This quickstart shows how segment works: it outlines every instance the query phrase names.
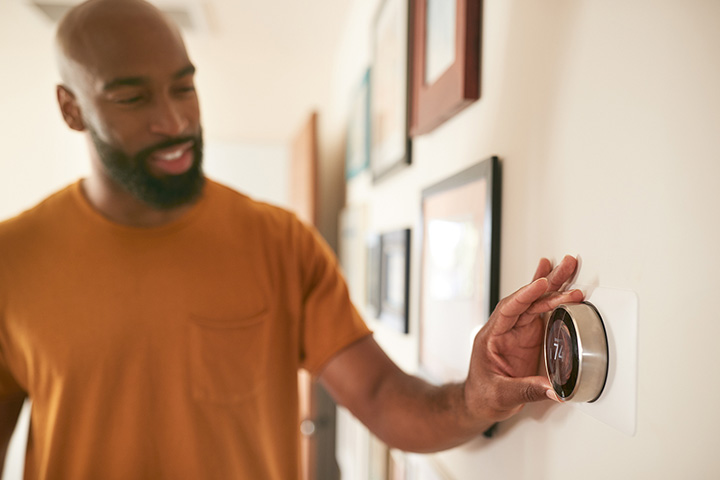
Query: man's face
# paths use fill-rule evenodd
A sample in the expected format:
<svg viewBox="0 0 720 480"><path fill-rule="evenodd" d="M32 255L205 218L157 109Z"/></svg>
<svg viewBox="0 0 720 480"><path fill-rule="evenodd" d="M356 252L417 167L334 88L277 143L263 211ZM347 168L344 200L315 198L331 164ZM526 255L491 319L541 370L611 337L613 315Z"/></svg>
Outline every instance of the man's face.
<svg viewBox="0 0 720 480"><path fill-rule="evenodd" d="M72 91L82 119L82 129L88 132L96 153L93 157L95 166L104 176L150 206L160 209L172 208L190 202L199 196L203 186L202 161L203 142L198 100L194 83L195 67L191 64L179 34L153 18L123 23L110 17L102 26L88 26L84 32L89 40L83 42L78 61L69 62Z"/></svg>

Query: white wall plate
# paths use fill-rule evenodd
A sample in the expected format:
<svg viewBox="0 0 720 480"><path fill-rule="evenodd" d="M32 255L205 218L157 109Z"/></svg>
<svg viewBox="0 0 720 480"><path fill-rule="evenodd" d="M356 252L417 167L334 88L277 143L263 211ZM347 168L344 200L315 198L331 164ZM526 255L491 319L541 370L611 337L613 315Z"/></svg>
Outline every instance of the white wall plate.
<svg viewBox="0 0 720 480"><path fill-rule="evenodd" d="M579 288L587 293L585 300L593 304L601 315L606 329L608 344L608 375L606 384L602 394L598 400L592 403L571 403L574 407L610 426L630 436L634 436L636 429L637 403L638 341L638 298L635 292L621 289L576 285L569 288Z"/></svg>

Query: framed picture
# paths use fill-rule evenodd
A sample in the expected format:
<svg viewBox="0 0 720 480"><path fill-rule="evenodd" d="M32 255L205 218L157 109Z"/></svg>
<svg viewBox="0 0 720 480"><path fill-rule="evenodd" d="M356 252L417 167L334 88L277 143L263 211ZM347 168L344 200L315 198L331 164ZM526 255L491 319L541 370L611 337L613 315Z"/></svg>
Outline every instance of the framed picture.
<svg viewBox="0 0 720 480"><path fill-rule="evenodd" d="M368 480L388 480L388 470L389 450L386 444L373 435L370 435L369 454L369 471Z"/></svg>
<svg viewBox="0 0 720 480"><path fill-rule="evenodd" d="M381 304L380 305L381 289L380 283L381 275L381 240L378 234L370 233L366 235L367 269L366 277L367 281L366 286L366 312L371 317L378 318L380 314Z"/></svg>
<svg viewBox="0 0 720 480"><path fill-rule="evenodd" d="M451 478L441 467L435 459L428 455L414 454L407 454L407 480L451 480Z"/></svg>
<svg viewBox="0 0 720 480"><path fill-rule="evenodd" d="M351 179L369 167L370 151L370 70L367 69L352 102L350 116L348 123L346 155L346 181Z"/></svg>
<svg viewBox="0 0 720 480"><path fill-rule="evenodd" d="M408 333L409 281L410 247L410 229L405 229L381 235L381 243L380 310L379 318L382 323L401 333Z"/></svg>
<svg viewBox="0 0 720 480"><path fill-rule="evenodd" d="M394 449L390 451L388 462L388 480L408 480L406 456L402 451Z"/></svg>
<svg viewBox="0 0 720 480"><path fill-rule="evenodd" d="M420 370L432 381L462 381L467 373L475 334L487 320L498 300L499 268L500 195L499 164L497 157L492 157L424 190L422 194L422 258L420 328L419 340Z"/></svg>
<svg viewBox="0 0 720 480"><path fill-rule="evenodd" d="M371 155L370 160L373 179L378 180L393 171L410 163L410 141L408 133L408 52L409 0L383 0L375 20L373 34L373 62L371 80Z"/></svg>
<svg viewBox="0 0 720 480"><path fill-rule="evenodd" d="M414 19L412 101L410 133L414 136L427 133L479 98L480 91L481 17L482 0L417 0L415 4Z"/></svg>
<svg viewBox="0 0 720 480"><path fill-rule="evenodd" d="M368 480L370 439L369 438L370 434L366 427L347 410L345 408L338 406L336 423L337 427L336 436L336 457L340 472L340 477L344 480Z"/></svg>
<svg viewBox="0 0 720 480"><path fill-rule="evenodd" d="M339 218L340 235L339 254L339 261L348 286L351 298L355 305L360 306L366 297L367 273L366 266L367 262L366 255L367 254L365 241L366 209L365 205L349 205L341 211Z"/></svg>

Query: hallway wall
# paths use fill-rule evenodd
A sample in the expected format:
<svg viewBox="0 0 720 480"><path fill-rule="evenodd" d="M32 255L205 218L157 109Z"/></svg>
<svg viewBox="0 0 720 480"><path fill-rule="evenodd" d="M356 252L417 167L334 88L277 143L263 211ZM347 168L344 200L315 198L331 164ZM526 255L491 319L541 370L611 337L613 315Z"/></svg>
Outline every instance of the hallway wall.
<svg viewBox="0 0 720 480"><path fill-rule="evenodd" d="M413 165L374 185L367 175L354 178L347 187L347 205L366 205L370 230L380 231L414 227L411 273L411 334L403 337L376 326L378 339L401 366L414 371L417 360L420 251L416 242L421 190L493 154L500 157L503 167L501 254L501 296L509 294L530 280L539 256L562 257L565 253L580 254L584 263L577 283L634 290L640 301L637 433L631 438L569 406L529 405L518 417L501 425L500 434L435 456L452 478L552 479L574 471L586 479L625 478L718 478L720 461L715 452L720 386L714 379L720 353L716 345L720 330L716 304L720 258L720 219L715 210L720 202L720 88L720 3L710 0L552 1L485 0L483 14L481 99L429 134L413 139ZM344 125L354 89L371 61L371 29L378 2L357 0L336 54L332 106L324 133L326 154L342 165Z"/></svg>

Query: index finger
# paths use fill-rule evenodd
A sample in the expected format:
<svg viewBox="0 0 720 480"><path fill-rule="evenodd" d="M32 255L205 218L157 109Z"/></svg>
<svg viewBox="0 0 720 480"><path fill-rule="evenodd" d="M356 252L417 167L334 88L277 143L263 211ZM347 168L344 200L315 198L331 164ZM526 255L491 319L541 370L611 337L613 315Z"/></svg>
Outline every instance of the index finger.
<svg viewBox="0 0 720 480"><path fill-rule="evenodd" d="M577 260L574 256L567 255L562 260L547 276L549 284L548 291L558 291L574 274L578 264Z"/></svg>
<svg viewBox="0 0 720 480"><path fill-rule="evenodd" d="M543 277L547 277L551 273L552 269L552 262L548 259L544 257L540 259L537 269L533 277L533 281Z"/></svg>
<svg viewBox="0 0 720 480"><path fill-rule="evenodd" d="M548 282L547 278L540 278L530 284L522 288L503 300L499 306L498 315L495 326L497 334L501 334L511 330L517 321L520 315L526 312L548 289Z"/></svg>

